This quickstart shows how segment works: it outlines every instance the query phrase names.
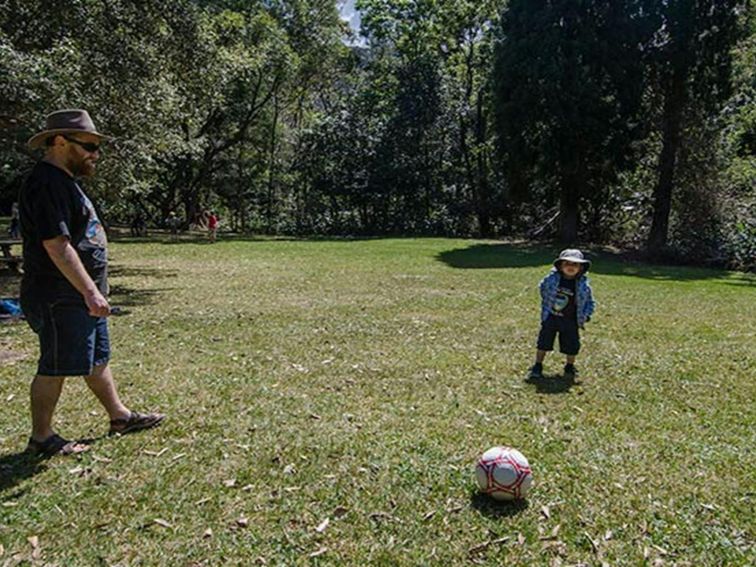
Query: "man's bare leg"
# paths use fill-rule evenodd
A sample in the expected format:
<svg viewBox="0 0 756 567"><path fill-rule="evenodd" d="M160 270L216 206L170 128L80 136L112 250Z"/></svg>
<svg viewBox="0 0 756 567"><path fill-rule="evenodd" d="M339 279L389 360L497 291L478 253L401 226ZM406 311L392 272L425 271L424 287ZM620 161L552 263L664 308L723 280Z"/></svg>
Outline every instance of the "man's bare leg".
<svg viewBox="0 0 756 567"><path fill-rule="evenodd" d="M30 390L32 421L32 438L36 441L43 442L53 435L52 422L53 415L63 387L64 377L54 376L36 375L32 382Z"/></svg>
<svg viewBox="0 0 756 567"><path fill-rule="evenodd" d="M110 420L125 419L129 417L131 412L120 400L111 371L108 364L95 366L91 375L85 377L86 384L95 395L108 413Z"/></svg>

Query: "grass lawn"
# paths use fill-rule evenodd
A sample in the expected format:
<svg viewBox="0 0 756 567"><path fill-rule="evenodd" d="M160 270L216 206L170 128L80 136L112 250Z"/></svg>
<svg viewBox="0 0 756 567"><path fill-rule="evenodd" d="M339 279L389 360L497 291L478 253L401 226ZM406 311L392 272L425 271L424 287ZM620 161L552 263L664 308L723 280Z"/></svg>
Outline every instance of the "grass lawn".
<svg viewBox="0 0 756 567"><path fill-rule="evenodd" d="M67 436L97 438L90 452L80 457L31 462L20 455L29 432L28 385L35 368L36 338L24 324L0 326L0 566L30 562L41 565L463 565L752 565L756 560L756 419L756 277L702 269L654 267L625 263L608 253L595 252L592 282L598 310L584 333L577 384L559 378L562 358L546 358L546 380L525 382L540 321L537 285L558 250L470 240L400 239L349 241L247 240L218 242L117 242L112 245L112 303L125 311L111 320L114 355L112 365L124 399L136 409L165 410L170 420L155 431L108 439L106 418L81 380L68 380L57 415L58 431ZM476 457L494 444L518 447L530 460L536 486L522 505L499 505L477 495L472 471ZM18 282L0 271L0 295L12 294Z"/></svg>

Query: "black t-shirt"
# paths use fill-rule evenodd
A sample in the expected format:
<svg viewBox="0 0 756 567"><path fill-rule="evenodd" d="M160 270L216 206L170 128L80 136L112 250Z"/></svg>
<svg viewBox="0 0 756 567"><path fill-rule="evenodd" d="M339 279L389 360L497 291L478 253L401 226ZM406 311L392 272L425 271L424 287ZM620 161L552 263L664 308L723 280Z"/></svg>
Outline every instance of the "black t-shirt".
<svg viewBox="0 0 756 567"><path fill-rule="evenodd" d="M52 294L77 292L55 265L44 248L43 241L60 236L67 236L78 254L87 272L104 295L108 293L107 274L107 238L94 206L75 180L60 168L43 161L36 165L21 190L19 203L24 262L24 282L27 288L37 292Z"/></svg>
<svg viewBox="0 0 756 567"><path fill-rule="evenodd" d="M577 314L575 294L576 286L576 280L560 277L560 282L558 286L555 302L552 309L552 313L557 316L573 319L576 319Z"/></svg>

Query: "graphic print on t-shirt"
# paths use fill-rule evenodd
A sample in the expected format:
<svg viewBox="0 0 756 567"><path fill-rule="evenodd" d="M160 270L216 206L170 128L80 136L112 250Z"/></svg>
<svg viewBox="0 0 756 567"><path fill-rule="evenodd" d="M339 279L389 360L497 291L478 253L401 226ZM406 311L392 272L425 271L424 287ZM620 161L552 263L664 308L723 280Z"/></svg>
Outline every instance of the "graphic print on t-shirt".
<svg viewBox="0 0 756 567"><path fill-rule="evenodd" d="M82 201L87 211L89 218L85 232L85 237L90 244L94 247L103 249L107 248L107 237L103 226L98 217L95 209L88 197L80 190Z"/></svg>
<svg viewBox="0 0 756 567"><path fill-rule="evenodd" d="M558 287L556 299L554 305L554 310L556 314L560 314L569 304L570 299L573 297L574 293L573 291L567 288Z"/></svg>
<svg viewBox="0 0 756 567"><path fill-rule="evenodd" d="M571 318L574 318L576 313L575 286L575 281L562 278L557 289L556 297L553 305L552 312L555 316Z"/></svg>

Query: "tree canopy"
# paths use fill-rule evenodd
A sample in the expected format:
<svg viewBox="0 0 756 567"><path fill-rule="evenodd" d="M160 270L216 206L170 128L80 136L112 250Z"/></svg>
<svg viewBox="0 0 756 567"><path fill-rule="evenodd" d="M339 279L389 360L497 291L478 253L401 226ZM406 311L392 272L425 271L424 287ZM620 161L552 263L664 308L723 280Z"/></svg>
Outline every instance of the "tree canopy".
<svg viewBox="0 0 756 567"><path fill-rule="evenodd" d="M698 258L751 270L756 252L756 159L754 155L754 7L748 0L621 0L613 3L594 0L358 0L362 40L356 41L332 0L178 0L174 2L110 0L0 0L0 212L8 210L35 158L24 145L52 109L87 107L101 130L116 136L89 187L103 204L104 217L111 223L126 222L138 212L157 226L174 210L188 226L206 209L219 210L228 227L243 231L295 234L406 234L553 237L567 243L587 240L641 248L657 255Z"/></svg>

